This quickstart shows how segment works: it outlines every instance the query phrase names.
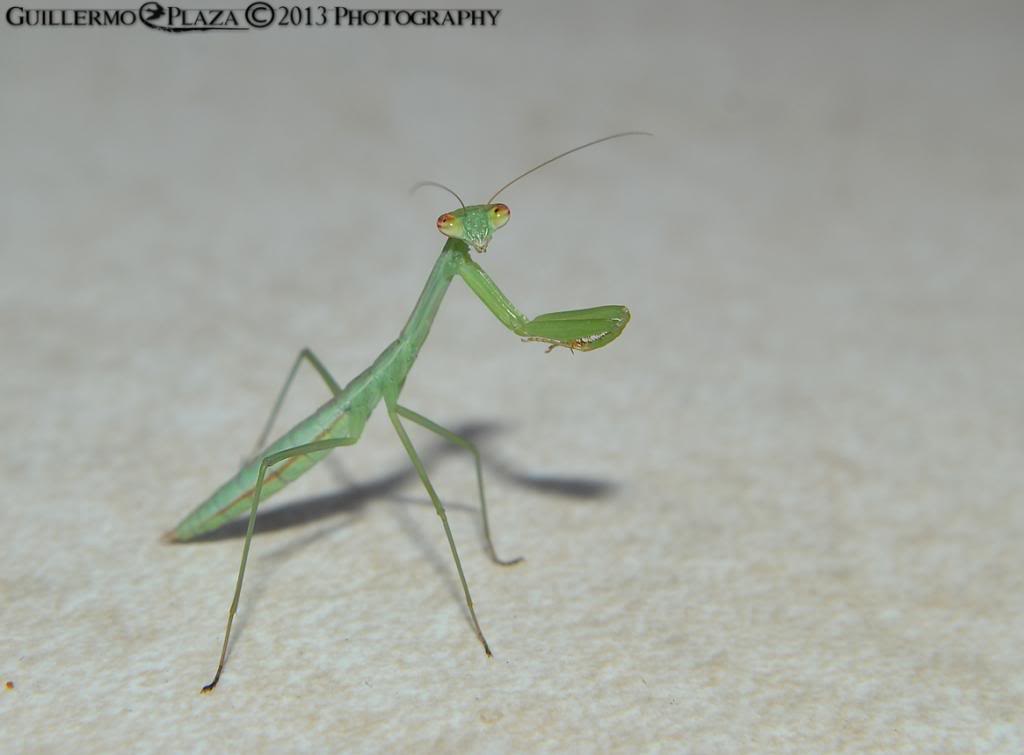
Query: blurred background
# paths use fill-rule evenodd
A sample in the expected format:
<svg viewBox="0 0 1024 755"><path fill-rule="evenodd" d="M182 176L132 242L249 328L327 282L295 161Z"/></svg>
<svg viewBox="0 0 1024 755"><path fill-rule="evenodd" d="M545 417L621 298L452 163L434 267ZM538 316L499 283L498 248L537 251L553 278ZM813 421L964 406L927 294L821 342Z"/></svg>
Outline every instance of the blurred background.
<svg viewBox="0 0 1024 755"><path fill-rule="evenodd" d="M494 27L345 27L166 33L144 28L51 28L0 23L0 418L1 434L0 665L0 723L6 744L22 751L221 748L434 751L1021 751L1024 747L1022 428L1024 233L1024 12L1018 2L522 3L504 5ZM196 695L214 669L243 540L240 523L199 544L165 546L158 537L231 474L251 448L298 349L310 346L341 383L358 373L398 334L443 243L433 224L454 200L436 189L407 194L415 181L439 180L475 203L530 166L582 142L631 128L655 134L598 145L535 173L502 195L513 217L478 261L526 314L611 303L629 304L634 318L620 339L603 350L575 355L517 341L456 280L403 394L404 404L478 441L484 462L497 549L526 563L502 570L483 553L471 460L423 432L414 435L448 510L493 659L485 659L471 630L441 528L388 422L375 416L358 446L341 451L261 508L227 669L213 696ZM300 374L278 426L282 431L327 398L314 374Z"/></svg>

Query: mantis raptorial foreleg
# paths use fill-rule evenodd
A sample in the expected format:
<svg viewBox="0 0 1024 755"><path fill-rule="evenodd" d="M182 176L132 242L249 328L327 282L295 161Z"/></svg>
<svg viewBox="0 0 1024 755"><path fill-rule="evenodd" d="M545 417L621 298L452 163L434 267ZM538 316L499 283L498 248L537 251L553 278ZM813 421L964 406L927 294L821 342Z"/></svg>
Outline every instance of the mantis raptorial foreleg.
<svg viewBox="0 0 1024 755"><path fill-rule="evenodd" d="M305 358L321 377L334 396L340 395L342 389L314 353L308 348L303 348L298 354L278 395L268 418L251 453L243 462L243 466L253 461L264 447L277 416L283 404L284 399L295 377L301 361Z"/></svg>
<svg viewBox="0 0 1024 755"><path fill-rule="evenodd" d="M492 653L480 627L474 608L472 599L444 507L433 486L429 479L423 464L400 420L399 415L404 412L393 399L386 399L386 403L388 415L420 478L435 508L436 513L440 517L455 563L470 615L476 632L484 648L486 654L491 657Z"/></svg>
<svg viewBox="0 0 1024 755"><path fill-rule="evenodd" d="M401 405L395 405L396 412L401 416L415 423L468 450L474 456L483 524L483 529L487 547L489 554L494 562L500 565L512 565L524 560L521 556L510 560L503 560L497 556L491 537L484 487L480 454L472 441L458 435L423 416Z"/></svg>
<svg viewBox="0 0 1024 755"><path fill-rule="evenodd" d="M268 468L287 459L356 443L360 434L357 428L351 437L331 438L316 441L280 451L264 457L260 466L256 483L253 489L252 502L236 585L227 621L221 654L215 676L211 682L202 688L202 692L209 692L216 686L224 666L233 619L236 614L257 513L266 474Z"/></svg>

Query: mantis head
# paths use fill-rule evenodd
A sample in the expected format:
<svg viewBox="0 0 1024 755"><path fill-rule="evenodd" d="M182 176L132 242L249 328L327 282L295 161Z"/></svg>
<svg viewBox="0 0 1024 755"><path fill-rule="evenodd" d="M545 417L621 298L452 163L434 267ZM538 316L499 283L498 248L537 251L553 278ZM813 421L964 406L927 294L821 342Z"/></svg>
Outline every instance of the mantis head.
<svg viewBox="0 0 1024 755"><path fill-rule="evenodd" d="M631 135L651 135L647 132L630 131L613 134L587 143L561 153L535 166L508 182L492 195L485 204L466 206L459 195L447 186L433 181L418 182L411 189L411 193L425 186L432 186L448 192L454 196L461 205L460 209L442 214L437 221L437 228L445 236L462 241L470 245L479 253L485 252L494 232L506 224L510 216L510 209L504 204L494 202L497 196L510 186L526 176L555 161L575 152L605 141Z"/></svg>
<svg viewBox="0 0 1024 755"><path fill-rule="evenodd" d="M470 245L479 253L485 252L494 232L508 222L510 215L510 209L504 204L473 205L442 214L437 221L437 228L443 235L463 241Z"/></svg>

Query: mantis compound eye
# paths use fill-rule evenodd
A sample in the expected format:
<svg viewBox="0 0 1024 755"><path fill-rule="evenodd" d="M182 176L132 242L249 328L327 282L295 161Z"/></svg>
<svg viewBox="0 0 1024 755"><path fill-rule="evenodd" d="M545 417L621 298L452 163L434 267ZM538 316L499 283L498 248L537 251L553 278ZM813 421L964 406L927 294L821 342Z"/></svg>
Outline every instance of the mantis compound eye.
<svg viewBox="0 0 1024 755"><path fill-rule="evenodd" d="M465 231L463 221L458 212L447 212L438 217L437 224L438 230L444 235L450 238L457 239L465 239Z"/></svg>
<svg viewBox="0 0 1024 755"><path fill-rule="evenodd" d="M510 209L504 204L499 203L491 206L490 209L491 223L494 228L499 228L508 222L510 215Z"/></svg>

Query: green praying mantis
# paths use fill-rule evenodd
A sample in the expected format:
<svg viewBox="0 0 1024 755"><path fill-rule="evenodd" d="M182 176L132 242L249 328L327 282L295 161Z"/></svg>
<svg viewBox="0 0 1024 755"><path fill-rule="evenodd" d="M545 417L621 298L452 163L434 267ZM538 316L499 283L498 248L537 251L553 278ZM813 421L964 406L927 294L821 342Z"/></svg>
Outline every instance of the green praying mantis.
<svg viewBox="0 0 1024 755"><path fill-rule="evenodd" d="M493 202L502 191L531 173L567 155L608 140L647 132L632 131L614 134L583 144L540 163L501 187L485 204L466 206L455 192L436 182L423 182L413 187L434 186L453 194L462 207L439 216L436 227L448 239L402 332L372 364L342 388L313 353L304 347L296 358L256 444L256 451L240 470L163 537L170 542L186 541L218 528L245 511L250 514L218 665L212 681L200 690L207 694L217 685L224 668L233 619L236 614L259 503L303 474L335 448L356 444L372 411L383 400L390 420L440 518L453 557L472 624L487 656L492 654L479 623L446 512L404 427L403 420L414 423L469 451L474 457L486 548L492 560L501 565L517 564L521 559L502 560L497 555L490 532L479 452L473 443L399 403L399 396L452 279L459 275L499 321L522 339L577 351L589 351L607 345L619 336L631 317L626 306L614 305L549 313L531 319L524 316L471 257L469 249L485 253L495 231L507 224L511 212L506 205ZM304 360L318 373L332 394L331 399L269 446L264 446L290 385Z"/></svg>

